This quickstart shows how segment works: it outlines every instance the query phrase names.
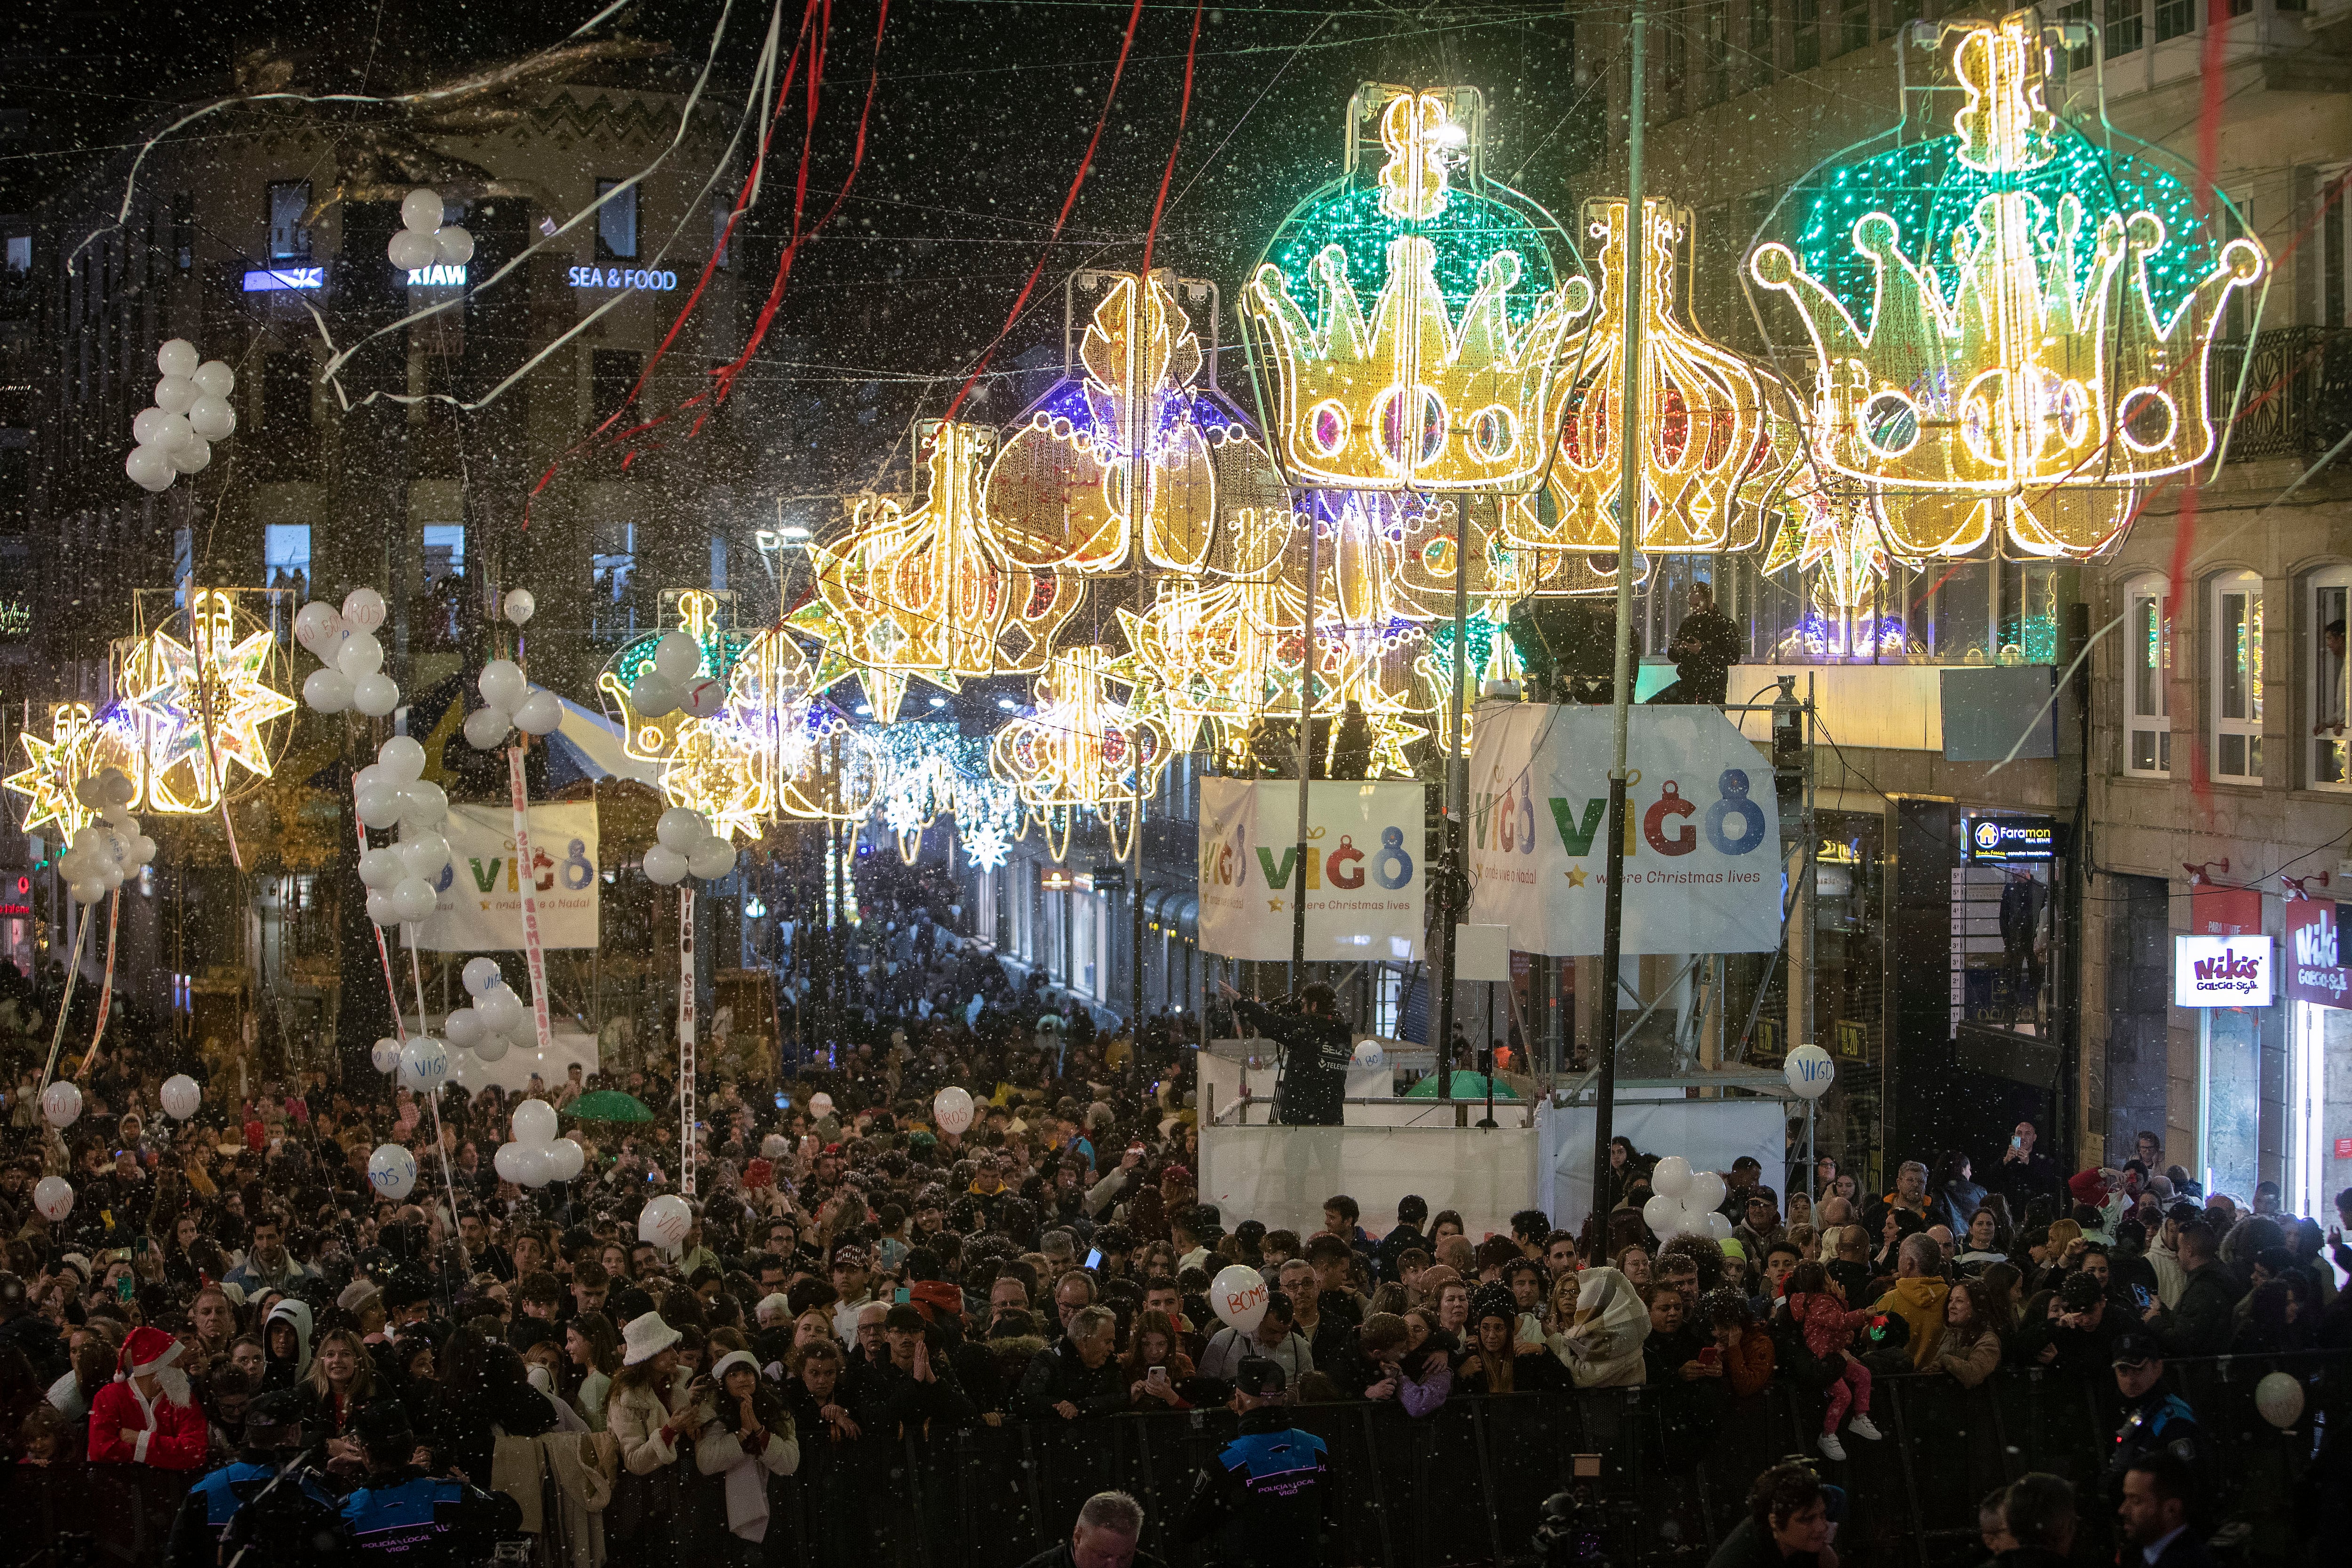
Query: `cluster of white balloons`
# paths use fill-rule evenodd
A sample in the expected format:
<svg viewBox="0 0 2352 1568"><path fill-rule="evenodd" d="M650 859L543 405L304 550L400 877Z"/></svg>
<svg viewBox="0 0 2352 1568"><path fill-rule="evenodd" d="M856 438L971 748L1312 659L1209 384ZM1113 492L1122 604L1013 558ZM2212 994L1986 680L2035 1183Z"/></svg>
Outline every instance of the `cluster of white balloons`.
<svg viewBox="0 0 2352 1568"><path fill-rule="evenodd" d="M531 1011L516 991L508 985L495 959L476 956L464 966L460 975L471 1001L467 1006L451 1011L445 1022L445 1031L451 1045L470 1050L483 1062L497 1062L506 1055L511 1044L533 1037L534 1022Z"/></svg>
<svg viewBox="0 0 2352 1568"><path fill-rule="evenodd" d="M681 710L698 720L714 717L725 704L727 692L724 682L702 673L703 651L696 640L684 631L673 630L663 637L656 646L652 669L639 676L630 688L630 706L639 717L652 719Z"/></svg>
<svg viewBox="0 0 2352 1568"><path fill-rule="evenodd" d="M703 880L714 880L729 875L735 868L737 854L730 837L716 831L706 816L688 807L672 807L665 810L656 824L656 844L647 848L642 864L648 879L659 886L674 885L689 874Z"/></svg>
<svg viewBox="0 0 2352 1568"><path fill-rule="evenodd" d="M194 346L182 338L164 342L156 357L162 375L154 389L154 403L135 416L131 431L136 444L124 463L128 478L152 493L168 489L179 474L200 472L211 460L211 443L226 438L236 428L236 416L229 398L236 381L232 368L220 360L202 361Z"/></svg>
<svg viewBox="0 0 2352 1568"><path fill-rule="evenodd" d="M467 740L476 750L488 752L503 746L509 732L517 728L532 736L543 736L560 728L563 716L562 705L551 690L533 686L515 661L498 658L484 664L478 684L486 705L469 713L463 727ZM518 589L507 596L506 615L518 625L528 619L533 607L526 592ZM516 598L523 600L518 616Z"/></svg>
<svg viewBox="0 0 2352 1568"><path fill-rule="evenodd" d="M584 1165L584 1150L572 1139L558 1136L558 1116L553 1107L541 1100L525 1100L515 1107L510 1122L514 1139L499 1146L492 1163L499 1178L521 1186L538 1188L551 1182L568 1182L577 1178Z"/></svg>
<svg viewBox="0 0 2352 1568"><path fill-rule="evenodd" d="M1653 1195L1643 1207L1643 1223L1663 1241L1682 1234L1703 1235L1719 1242L1729 1239L1734 1228L1729 1219L1717 1211L1728 1191L1723 1176L1712 1171L1695 1171L1685 1158L1673 1154L1658 1161L1652 1173Z"/></svg>
<svg viewBox="0 0 2352 1568"><path fill-rule="evenodd" d="M409 192L401 204L402 226L389 240L386 254L394 266L404 271L415 271L438 263L459 267L470 261L475 250L474 239L463 226L443 224L445 206L439 193L421 186Z"/></svg>
<svg viewBox="0 0 2352 1568"><path fill-rule="evenodd" d="M318 600L306 605L296 616L293 626L295 638L326 667L307 676L302 689L303 700L317 712L331 714L352 709L369 717L387 716L399 705L398 685L383 671L384 649L374 634L386 619L387 607L382 595L371 587L359 587L345 595L341 610Z"/></svg>
<svg viewBox="0 0 2352 1568"><path fill-rule="evenodd" d="M695 1218L692 1206L684 1197L665 1193L649 1200L639 1213L638 1232L640 1240L652 1244L667 1255L676 1258Z"/></svg>
<svg viewBox="0 0 2352 1568"><path fill-rule="evenodd" d="M360 856L359 874L367 889L367 914L377 925L416 924L431 917L436 906L438 883L451 862L452 851L443 832L449 808L446 790L421 776L427 758L421 743L408 736L393 736L380 746L377 762L359 771L354 780L355 811L361 822L372 829L399 827L401 837L396 845L370 847Z"/></svg>
<svg viewBox="0 0 2352 1568"><path fill-rule="evenodd" d="M120 887L126 876L152 862L157 850L155 840L144 834L128 808L136 793L131 780L118 769L110 768L77 782L75 795L81 805L97 813L97 817L75 832L58 863L58 870L68 883L72 896L82 904L94 904Z"/></svg>

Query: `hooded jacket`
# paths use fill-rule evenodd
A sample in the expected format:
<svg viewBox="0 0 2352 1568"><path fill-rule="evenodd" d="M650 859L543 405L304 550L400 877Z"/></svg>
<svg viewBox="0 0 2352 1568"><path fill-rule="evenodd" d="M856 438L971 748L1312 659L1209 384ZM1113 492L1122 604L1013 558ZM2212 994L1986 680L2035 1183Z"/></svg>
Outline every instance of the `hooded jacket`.
<svg viewBox="0 0 2352 1568"><path fill-rule="evenodd" d="M1943 1333L1948 1285L1939 1277L1915 1276L1897 1279L1893 1289L1874 1304L1873 1311L1888 1313L1904 1319L1909 1329L1908 1347L1914 1368L1925 1370L1936 1365L1937 1348Z"/></svg>
<svg viewBox="0 0 2352 1568"><path fill-rule="evenodd" d="M1567 1366L1576 1387L1640 1385L1646 1380L1642 1350L1651 1330L1648 1311L1628 1279L1615 1268L1595 1268L1580 1273L1578 1304L1569 1330L1548 1336L1547 1343Z"/></svg>
<svg viewBox="0 0 2352 1568"><path fill-rule="evenodd" d="M307 1380L311 1363L312 1313L308 1304L293 1297L281 1300L271 1310L264 1326L263 1336L266 1358L265 1384L272 1388L298 1388ZM297 1357L290 1366L268 1349L269 1327L281 1321L292 1323L297 1334Z"/></svg>

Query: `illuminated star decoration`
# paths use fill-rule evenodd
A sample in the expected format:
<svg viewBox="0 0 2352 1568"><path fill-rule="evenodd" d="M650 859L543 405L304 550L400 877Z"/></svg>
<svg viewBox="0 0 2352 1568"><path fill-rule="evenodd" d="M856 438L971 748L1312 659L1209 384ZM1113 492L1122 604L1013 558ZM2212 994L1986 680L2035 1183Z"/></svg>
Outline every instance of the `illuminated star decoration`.
<svg viewBox="0 0 2352 1568"><path fill-rule="evenodd" d="M1870 654L1874 641L1899 654L1905 646L1902 616L1874 614L1874 587L1890 578L1890 561L1868 488L1839 476L1801 468L1780 498L1781 521L1759 569L1768 575L1792 568L1808 582L1814 610L1791 636L1791 651L1813 657Z"/></svg>
<svg viewBox="0 0 2352 1568"><path fill-rule="evenodd" d="M293 699L269 686L266 679L275 650L275 635L265 626L238 640L232 598L221 590L196 592L189 610L190 637L184 644L159 628L131 657L133 679L146 683L129 699L146 729L147 803L152 810L184 813L205 811L220 802L230 784L232 762L257 779L270 777L274 767L263 726L297 707Z"/></svg>
<svg viewBox="0 0 2352 1568"><path fill-rule="evenodd" d="M94 815L75 797L75 785L79 781L81 752L93 730L89 706L76 702L57 704L51 710L51 736L46 741L26 731L19 734L30 764L1 782L9 790L30 798L22 829L29 836L47 822L58 825L58 838L69 840Z"/></svg>
<svg viewBox="0 0 2352 1568"><path fill-rule="evenodd" d="M983 819L966 833L963 839L965 850L974 864L983 870L992 870L1003 867L1008 861L1011 844L1003 828L993 821Z"/></svg>

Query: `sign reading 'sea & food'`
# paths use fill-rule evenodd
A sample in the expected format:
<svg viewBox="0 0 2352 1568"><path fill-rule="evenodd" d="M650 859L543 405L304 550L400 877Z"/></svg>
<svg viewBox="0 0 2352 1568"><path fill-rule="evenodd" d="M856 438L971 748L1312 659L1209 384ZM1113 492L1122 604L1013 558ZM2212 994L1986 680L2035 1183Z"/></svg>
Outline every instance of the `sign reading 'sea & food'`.
<svg viewBox="0 0 2352 1568"><path fill-rule="evenodd" d="M2269 937L2180 935L2175 938L2175 1005L2192 1008L2269 1006L2273 999L2273 949Z"/></svg>

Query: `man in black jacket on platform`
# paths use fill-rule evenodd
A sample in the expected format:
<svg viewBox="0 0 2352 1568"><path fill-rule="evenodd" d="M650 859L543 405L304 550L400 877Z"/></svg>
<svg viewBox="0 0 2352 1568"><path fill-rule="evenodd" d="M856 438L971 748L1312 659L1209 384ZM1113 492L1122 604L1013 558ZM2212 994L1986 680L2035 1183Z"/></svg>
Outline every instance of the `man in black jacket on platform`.
<svg viewBox="0 0 2352 1568"><path fill-rule="evenodd" d="M1323 983L1309 984L1300 993L1298 1013L1278 1012L1241 997L1231 986L1221 984L1221 989L1234 1001L1236 1014L1283 1048L1283 1068L1276 1093L1276 1114L1282 1124L1335 1126L1342 1124L1346 1075L1352 1055L1352 1034L1347 1020L1338 1016L1333 988Z"/></svg>

